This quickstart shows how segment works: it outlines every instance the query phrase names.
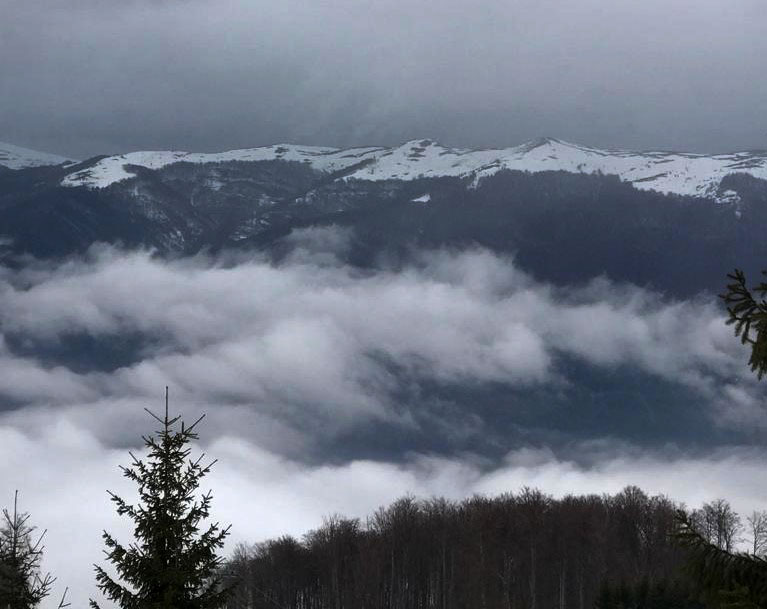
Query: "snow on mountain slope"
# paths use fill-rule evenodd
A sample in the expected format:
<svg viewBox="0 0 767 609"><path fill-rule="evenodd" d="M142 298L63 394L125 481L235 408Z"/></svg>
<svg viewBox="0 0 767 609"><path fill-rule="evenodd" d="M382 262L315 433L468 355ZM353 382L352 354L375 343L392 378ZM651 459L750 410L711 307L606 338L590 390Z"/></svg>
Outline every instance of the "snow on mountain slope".
<svg viewBox="0 0 767 609"><path fill-rule="evenodd" d="M116 182L135 176L127 167L133 165L156 169L178 162L199 163L213 163L237 161L247 162L277 160L294 161L307 163L317 170L329 173L342 170L361 162L377 152L385 149L373 147L341 150L334 148L290 145L275 145L267 147L245 149L216 153L195 153L172 151L142 151L104 158L91 167L66 176L62 182L63 186L86 186L92 188L104 188Z"/></svg>
<svg viewBox="0 0 767 609"><path fill-rule="evenodd" d="M47 153L37 151L2 142L0 142L0 165L15 170L41 166L58 165L66 162L70 159Z"/></svg>
<svg viewBox="0 0 767 609"><path fill-rule="evenodd" d="M739 172L748 173L758 178L767 179L767 152L746 152L716 155L664 152L636 152L620 150L602 150L573 144L550 138L542 138L511 148L496 150L476 150L447 148L429 140L414 140L394 148L371 147L341 150L333 148L282 145L209 154L180 152L137 152L105 158L89 168L65 177L64 186L85 186L91 188L103 188L133 175L126 165L137 165L155 169L177 162L203 163L233 161L258 161L278 159L308 163L315 169L323 172L350 171L338 179L380 180L411 180L416 178L452 176L470 178L475 186L483 178L505 169L535 172L557 170L578 173L600 173L615 175L641 189L673 194L696 196L730 201L733 193L720 192L719 183L728 174Z"/></svg>

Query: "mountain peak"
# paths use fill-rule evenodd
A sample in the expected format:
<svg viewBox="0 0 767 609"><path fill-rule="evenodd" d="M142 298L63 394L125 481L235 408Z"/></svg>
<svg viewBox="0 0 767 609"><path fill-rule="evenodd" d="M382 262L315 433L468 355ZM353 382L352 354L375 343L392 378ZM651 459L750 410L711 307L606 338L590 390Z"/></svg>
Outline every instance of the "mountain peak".
<svg viewBox="0 0 767 609"><path fill-rule="evenodd" d="M550 148L561 148L584 149L588 149L588 148L556 138L548 136L535 138L524 143L518 148L530 151L539 148L549 147Z"/></svg>
<svg viewBox="0 0 767 609"><path fill-rule="evenodd" d="M412 149L427 148L431 146L436 146L441 147L439 143L432 139L426 138L424 139L418 139L410 140L402 144L397 148L406 149Z"/></svg>
<svg viewBox="0 0 767 609"><path fill-rule="evenodd" d="M545 136L543 137L535 138L528 143L533 147L540 147L538 146L557 144L564 143L560 140L549 136Z"/></svg>

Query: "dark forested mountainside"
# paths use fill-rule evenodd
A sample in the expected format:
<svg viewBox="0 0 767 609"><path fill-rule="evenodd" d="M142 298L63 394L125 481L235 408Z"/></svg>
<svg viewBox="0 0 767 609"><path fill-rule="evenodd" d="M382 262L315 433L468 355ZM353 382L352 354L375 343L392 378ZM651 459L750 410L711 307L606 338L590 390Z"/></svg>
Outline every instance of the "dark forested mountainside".
<svg viewBox="0 0 767 609"><path fill-rule="evenodd" d="M368 266L407 260L414 249L480 245L498 252L513 254L520 266L541 279L566 284L604 274L615 280L652 286L683 297L703 290L719 291L722 277L736 265L755 272L767 255L767 244L762 237L767 226L767 182L742 174L727 175L720 186L739 195L727 202L639 190L613 176L552 171L535 173L503 171L472 184L468 179L446 177L371 182L320 172L303 163L276 160L255 162L176 163L159 170L131 167L135 176L102 189L61 187L60 180L75 168L47 167L0 172L0 259L11 265L18 254L54 257L80 252L97 242L156 249L159 253L191 254L204 250L243 248L282 252L283 239L294 229L315 226L342 226L352 230L353 238L344 258L355 265Z"/></svg>
<svg viewBox="0 0 767 609"><path fill-rule="evenodd" d="M636 487L628 487L614 496L569 496L558 500L532 489L495 498L476 497L457 503L438 498L426 501L404 498L378 511L364 523L334 515L300 541L289 536L238 549L228 566L241 583L227 609L372 609L547 608L654 609L703 607L702 600L684 571L686 553L673 539L675 511L679 506L665 496L649 496ZM738 531L738 519L726 519L721 513L733 514L726 501L719 501L691 513L707 538L722 543Z"/></svg>

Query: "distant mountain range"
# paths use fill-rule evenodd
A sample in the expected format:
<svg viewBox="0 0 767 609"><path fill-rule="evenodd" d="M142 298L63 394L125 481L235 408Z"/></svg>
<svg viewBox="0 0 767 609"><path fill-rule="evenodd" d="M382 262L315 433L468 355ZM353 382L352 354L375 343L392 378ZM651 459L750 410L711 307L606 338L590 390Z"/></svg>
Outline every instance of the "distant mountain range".
<svg viewBox="0 0 767 609"><path fill-rule="evenodd" d="M735 266L754 268L767 264L767 152L746 152L716 155L664 152L607 151L545 138L502 150L449 149L429 140L413 140L395 148L374 147L347 149L281 145L217 153L139 152L92 158L81 163L0 143L0 175L0 256L10 265L23 253L41 257L60 256L82 251L96 242L120 243L126 247L150 247L161 253L191 254L203 249L256 248L279 254L292 230L314 226L341 226L355 235L346 256L351 263L366 266L403 259L420 247L462 247L478 245L513 254L521 265L542 278L560 283L585 280L600 274L681 294L720 287L725 274Z"/></svg>
<svg viewBox="0 0 767 609"><path fill-rule="evenodd" d="M722 178L733 173L741 172L767 180L767 152L743 152L715 155L650 151L644 152L596 149L549 138L540 138L515 147L497 150L475 150L447 148L430 140L413 140L394 148L374 147L343 149L290 145L286 144L216 153L193 153L173 151L144 151L106 157L91 162L63 178L62 185L103 188L135 176L130 166L156 170L178 162L197 163L255 162L280 160L304 163L313 169L346 180L383 181L446 177L470 178L474 186L480 180L503 170L514 170L534 172L557 170L579 173L598 173L614 175L640 189L666 193L728 200L734 193L720 188ZM7 147L9 164L0 155L0 163L12 168L64 163L62 158L16 148L0 144L0 154Z"/></svg>

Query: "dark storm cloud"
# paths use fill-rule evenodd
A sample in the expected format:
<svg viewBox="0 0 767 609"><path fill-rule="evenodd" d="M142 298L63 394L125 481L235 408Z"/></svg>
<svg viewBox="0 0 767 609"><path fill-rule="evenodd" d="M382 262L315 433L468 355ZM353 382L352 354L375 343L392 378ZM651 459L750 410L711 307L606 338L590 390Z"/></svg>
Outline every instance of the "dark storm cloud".
<svg viewBox="0 0 767 609"><path fill-rule="evenodd" d="M471 3L449 0L409 2L210 0L52 3L45 0L3 0L0 24L0 139L75 156L146 148L226 149L285 141L333 145L394 143L415 137L433 137L451 145L502 146L545 134L604 147L665 148L707 151L767 147L767 81L762 77L767 40L763 34L767 8L761 0L644 2L489 0Z"/></svg>

